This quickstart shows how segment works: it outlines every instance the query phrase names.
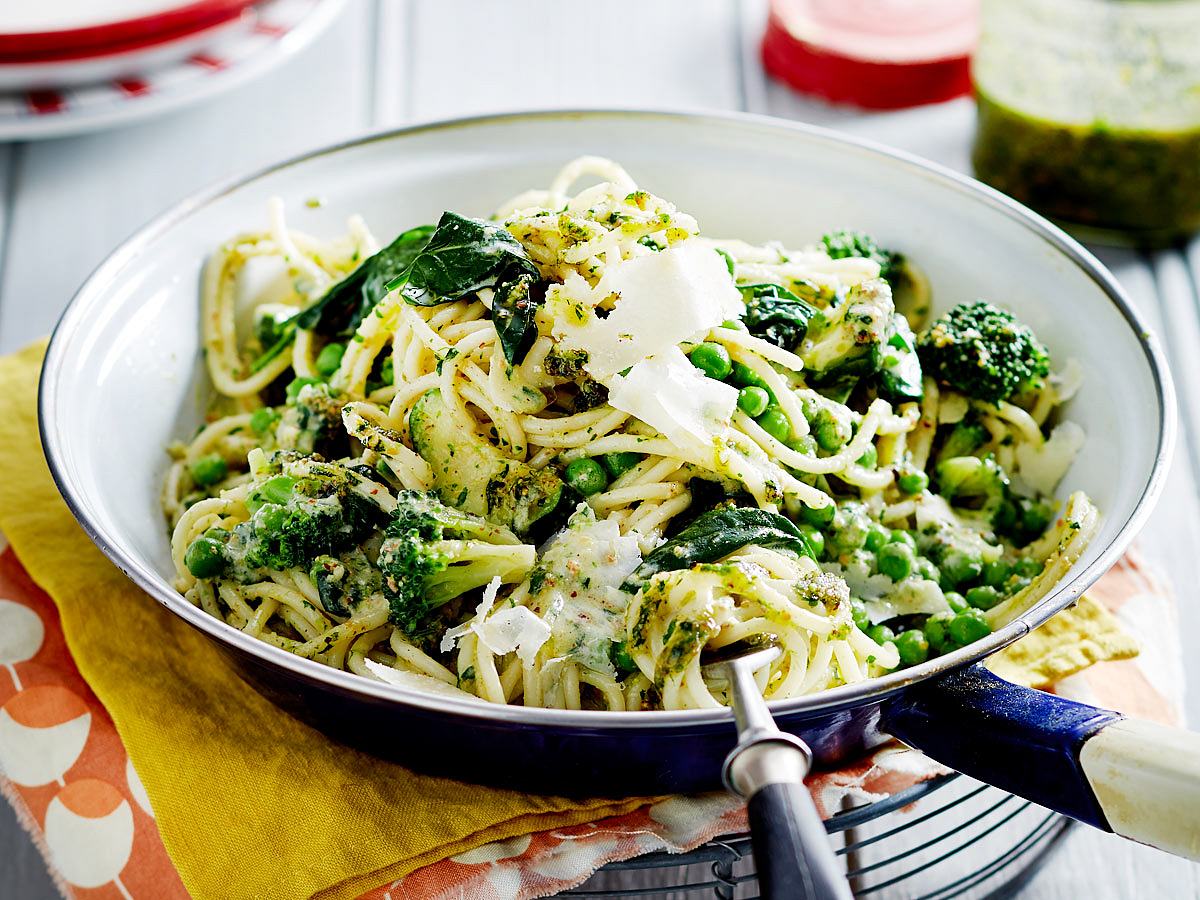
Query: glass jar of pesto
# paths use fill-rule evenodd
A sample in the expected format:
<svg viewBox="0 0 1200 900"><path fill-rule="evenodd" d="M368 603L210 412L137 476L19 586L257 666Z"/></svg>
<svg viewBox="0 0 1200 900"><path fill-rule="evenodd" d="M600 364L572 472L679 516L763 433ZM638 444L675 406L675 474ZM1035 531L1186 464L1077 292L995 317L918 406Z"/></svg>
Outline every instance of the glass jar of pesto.
<svg viewBox="0 0 1200 900"><path fill-rule="evenodd" d="M1089 237L1108 238L1149 246L1167 244L1200 230L1200 3L1195 0L984 0L981 41L971 68L978 104L978 121L973 156L976 177Z"/></svg>

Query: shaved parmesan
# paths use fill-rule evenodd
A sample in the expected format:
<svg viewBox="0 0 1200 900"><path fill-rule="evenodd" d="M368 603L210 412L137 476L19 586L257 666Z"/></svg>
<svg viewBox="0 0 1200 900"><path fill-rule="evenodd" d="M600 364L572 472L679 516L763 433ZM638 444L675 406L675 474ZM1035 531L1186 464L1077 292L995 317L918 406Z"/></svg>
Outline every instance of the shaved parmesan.
<svg viewBox="0 0 1200 900"><path fill-rule="evenodd" d="M1016 474L1024 485L1036 492L1047 496L1052 495L1086 440L1084 429L1072 422L1064 422L1055 427L1047 440L1040 445L1022 443L1017 446L1015 452L1017 467Z"/></svg>
<svg viewBox="0 0 1200 900"><path fill-rule="evenodd" d="M527 666L531 666L539 650L551 634L550 626L524 606L515 606L491 615L474 629L480 641L493 653L500 656L516 651L518 658Z"/></svg>
<svg viewBox="0 0 1200 900"><path fill-rule="evenodd" d="M586 350L589 359L584 368L594 378L605 383L615 374L740 315L744 309L740 294L733 284L721 256L698 242L684 242L661 252L648 254L616 264L607 272L592 295L600 300L616 294L616 303L604 319L577 306L555 317L555 334L569 347Z"/></svg>
<svg viewBox="0 0 1200 900"><path fill-rule="evenodd" d="M447 683L423 674L396 669L382 664L368 658L364 660L365 666L379 681L406 688L455 698L481 702L487 702L476 696Z"/></svg>
<svg viewBox="0 0 1200 900"><path fill-rule="evenodd" d="M538 651L550 636L550 627L526 607L514 606L491 615L501 584L500 578L496 577L487 586L473 618L467 622L449 629L444 634L440 644L442 652L451 652L460 639L469 633L474 633L482 644L494 654L501 656L516 651L519 658L527 665L531 665Z"/></svg>
<svg viewBox="0 0 1200 900"><path fill-rule="evenodd" d="M624 638L625 616L630 596L618 588L641 562L637 535L621 535L618 524L610 519L598 520L587 504L581 504L571 518L567 527L548 544L538 564L545 576L530 604L551 627L550 652L555 659L570 659L594 671L610 674L614 672L610 656L611 644Z"/></svg>
<svg viewBox="0 0 1200 900"><path fill-rule="evenodd" d="M634 416L659 432L682 449L707 449L712 447L715 439L726 431L737 402L738 389L706 376L693 366L677 347L673 346L659 355L635 364L626 376L613 375L609 388L609 403L615 408Z"/></svg>

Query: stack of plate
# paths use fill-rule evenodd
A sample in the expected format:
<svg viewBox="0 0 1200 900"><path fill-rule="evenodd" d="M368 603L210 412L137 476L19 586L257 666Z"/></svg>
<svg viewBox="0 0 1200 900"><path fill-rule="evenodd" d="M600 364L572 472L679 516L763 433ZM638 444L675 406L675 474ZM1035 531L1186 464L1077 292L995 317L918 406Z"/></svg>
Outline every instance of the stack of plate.
<svg viewBox="0 0 1200 900"><path fill-rule="evenodd" d="M298 50L328 25L346 0L27 0L0 4L0 140L49 136L93 130L170 109L206 97L261 72Z"/></svg>

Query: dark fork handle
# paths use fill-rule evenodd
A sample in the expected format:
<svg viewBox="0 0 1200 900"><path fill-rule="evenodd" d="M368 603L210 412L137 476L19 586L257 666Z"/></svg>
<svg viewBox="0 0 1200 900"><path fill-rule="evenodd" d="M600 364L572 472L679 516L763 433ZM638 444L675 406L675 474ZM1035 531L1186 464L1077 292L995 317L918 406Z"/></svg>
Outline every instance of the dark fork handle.
<svg viewBox="0 0 1200 900"><path fill-rule="evenodd" d="M807 790L802 784L774 783L763 787L748 800L748 812L755 860L761 895L766 898L803 898L811 900L849 900L852 896L845 877L829 845L826 831Z"/></svg>

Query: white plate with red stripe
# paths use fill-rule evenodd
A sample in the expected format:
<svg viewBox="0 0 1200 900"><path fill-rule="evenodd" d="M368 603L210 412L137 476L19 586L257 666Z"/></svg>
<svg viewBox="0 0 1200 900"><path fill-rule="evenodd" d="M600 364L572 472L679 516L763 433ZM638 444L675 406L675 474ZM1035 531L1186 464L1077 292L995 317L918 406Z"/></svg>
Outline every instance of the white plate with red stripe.
<svg viewBox="0 0 1200 900"><path fill-rule="evenodd" d="M213 96L268 71L303 48L331 24L347 0L265 0L235 18L168 43L149 48L64 61L0 65L0 141L55 137L104 129L179 108Z"/></svg>

